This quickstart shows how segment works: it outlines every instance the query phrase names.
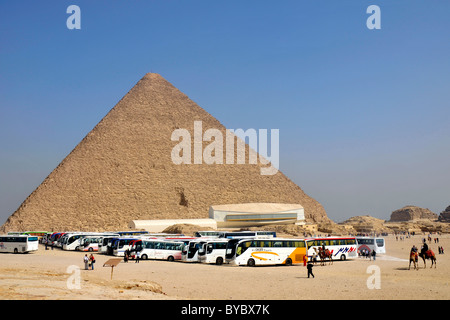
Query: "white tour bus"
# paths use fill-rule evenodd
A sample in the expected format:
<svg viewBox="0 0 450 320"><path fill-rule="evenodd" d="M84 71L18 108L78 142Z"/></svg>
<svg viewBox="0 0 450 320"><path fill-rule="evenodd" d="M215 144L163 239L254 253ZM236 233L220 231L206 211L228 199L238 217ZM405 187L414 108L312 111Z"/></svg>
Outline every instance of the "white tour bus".
<svg viewBox="0 0 450 320"><path fill-rule="evenodd" d="M83 232L65 232L67 233L64 233L54 242L53 246L55 246L64 249L64 245L67 245L70 237L74 235L81 234L86 234Z"/></svg>
<svg viewBox="0 0 450 320"><path fill-rule="evenodd" d="M81 251L90 252L94 251L98 252L103 242L104 238L113 237L118 237L118 234L104 234L100 235L87 235L81 238L80 241L80 245L77 249Z"/></svg>
<svg viewBox="0 0 450 320"><path fill-rule="evenodd" d="M219 231L206 230L202 231L199 231L195 232L195 237L209 237L213 238L214 237L218 238L224 235L225 233L225 231Z"/></svg>
<svg viewBox="0 0 450 320"><path fill-rule="evenodd" d="M60 239L62 239L66 233L64 232L60 232L56 233L53 233L50 237L50 241L48 241L48 245L51 245L53 247L58 247L58 242L59 244L61 243Z"/></svg>
<svg viewBox="0 0 450 320"><path fill-rule="evenodd" d="M323 247L323 246L331 252L333 260L343 260L352 259L357 257L357 243L355 237L318 237L314 238L307 238L308 252L308 258L311 260L315 252L317 257L317 261L319 261L319 248Z"/></svg>
<svg viewBox="0 0 450 320"><path fill-rule="evenodd" d="M89 232L73 231L69 232L66 232L61 235L54 244L54 246L64 249L64 244L67 244L70 237L74 235L81 234L90 234ZM76 249L71 249L74 250Z"/></svg>
<svg viewBox="0 0 450 320"><path fill-rule="evenodd" d="M209 240L202 244L201 248L199 249L198 256L200 262L204 263L221 265L225 262L225 258L228 240L229 239L217 239L215 240Z"/></svg>
<svg viewBox="0 0 450 320"><path fill-rule="evenodd" d="M69 234L63 239L62 244L62 249L64 250L75 251L79 250L81 246L81 242L83 238L91 236L101 236L101 234L97 233L92 233L82 232L80 233L75 233Z"/></svg>
<svg viewBox="0 0 450 320"><path fill-rule="evenodd" d="M13 253L26 253L38 250L38 236L18 235L0 235L0 252Z"/></svg>
<svg viewBox="0 0 450 320"><path fill-rule="evenodd" d="M118 238L120 237L116 235L114 236L104 236L101 243L99 243L99 247L98 252L106 254L111 255L113 254L111 245L114 239ZM109 249L110 252L108 252L108 247Z"/></svg>
<svg viewBox="0 0 450 320"><path fill-rule="evenodd" d="M306 243L305 239L269 238L271 239L232 239L228 242L226 256L227 263L234 265L246 265L250 266L265 265L289 265L302 263L306 263Z"/></svg>
<svg viewBox="0 0 450 320"><path fill-rule="evenodd" d="M78 249L79 251L90 252L94 252L92 251L98 252L99 248L99 243L101 243L103 239L103 237L97 236L85 236L80 239L80 246L79 244Z"/></svg>
<svg viewBox="0 0 450 320"><path fill-rule="evenodd" d="M368 249L371 253L374 249L377 254L385 254L386 252L385 245L385 241L383 238L371 237L365 237L357 236L356 238L357 244L357 248L358 252L360 252L365 249Z"/></svg>
<svg viewBox="0 0 450 320"><path fill-rule="evenodd" d="M215 238L202 237L200 238L191 240L183 245L182 251L181 254L181 260L184 262L199 262L199 250L202 248L203 244L210 240L214 239Z"/></svg>
<svg viewBox="0 0 450 320"><path fill-rule="evenodd" d="M135 251L140 253L140 259L146 260L148 259L165 260L172 261L181 259L181 251L183 246L183 242L174 240L154 239L144 239L141 241L139 241L133 249Z"/></svg>
<svg viewBox="0 0 450 320"><path fill-rule="evenodd" d="M227 232L222 236L219 237L222 238L235 239L254 238L275 238L276 236L276 232L274 231L238 231L236 232Z"/></svg>
<svg viewBox="0 0 450 320"><path fill-rule="evenodd" d="M208 231L197 231L195 234L196 237L225 238L231 239L235 239L239 238L241 239L246 238L265 237L267 238L272 237L276 237L276 232L274 231L216 231L218 230L214 231L206 230Z"/></svg>
<svg viewBox="0 0 450 320"><path fill-rule="evenodd" d="M58 236L56 236L56 239L52 242L52 246L62 248L62 247L65 241L66 243L67 241L68 236L72 233L62 233Z"/></svg>
<svg viewBox="0 0 450 320"><path fill-rule="evenodd" d="M126 251L131 249L131 244L133 241L138 239L138 237L121 237L117 238L114 238L112 242L112 252L114 256L124 256Z"/></svg>

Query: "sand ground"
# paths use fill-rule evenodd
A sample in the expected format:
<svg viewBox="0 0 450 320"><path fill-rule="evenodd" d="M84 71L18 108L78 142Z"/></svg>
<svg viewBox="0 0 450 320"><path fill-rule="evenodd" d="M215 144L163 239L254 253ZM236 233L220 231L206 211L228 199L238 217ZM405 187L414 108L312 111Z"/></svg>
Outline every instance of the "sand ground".
<svg viewBox="0 0 450 320"><path fill-rule="evenodd" d="M450 251L442 255L438 254L437 244L433 242L428 246L437 254L437 268L430 268L430 260L425 269L421 258L419 262L420 270L408 270L409 251L413 244L420 248L422 234L408 239L397 241L394 236L386 237L387 254L377 256L376 262L360 258L350 261L338 261L330 265L313 267L315 278L307 278L307 272L304 266L237 267L225 265L219 266L190 263L159 261L148 261L121 263L114 269L113 280L111 280L111 267L102 267L103 263L114 257L94 253L96 259L95 270L85 271L82 260L85 253L63 251L59 249L45 250L41 245L38 252L27 254L0 254L0 300L39 299L55 300L62 299L79 300L90 299L191 299L202 300L230 299L275 300L319 299L403 299L410 300L423 299L450 300ZM441 235L439 243L445 249L450 250L450 235ZM79 287L75 286L78 274ZM379 283L374 279L379 275Z"/></svg>

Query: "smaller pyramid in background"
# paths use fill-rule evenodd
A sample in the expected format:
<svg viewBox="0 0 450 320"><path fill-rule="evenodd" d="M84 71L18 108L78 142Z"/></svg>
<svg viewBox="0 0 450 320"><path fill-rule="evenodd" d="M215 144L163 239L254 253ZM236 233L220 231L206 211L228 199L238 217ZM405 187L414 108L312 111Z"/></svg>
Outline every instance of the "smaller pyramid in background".
<svg viewBox="0 0 450 320"><path fill-rule="evenodd" d="M180 219L207 218L210 205L259 202L278 203L299 203L305 208L305 215L308 221L328 221L324 208L318 202L307 195L281 172L271 176L260 175L261 164L190 164L173 164L171 157L171 151L177 143L171 140L172 132L180 127L194 132L194 121L202 121L203 132L210 128L219 129L225 138L226 129L221 123L158 74L150 73L143 77L25 200L0 229L4 232L14 230L115 230L126 229L130 220L145 219Z"/></svg>

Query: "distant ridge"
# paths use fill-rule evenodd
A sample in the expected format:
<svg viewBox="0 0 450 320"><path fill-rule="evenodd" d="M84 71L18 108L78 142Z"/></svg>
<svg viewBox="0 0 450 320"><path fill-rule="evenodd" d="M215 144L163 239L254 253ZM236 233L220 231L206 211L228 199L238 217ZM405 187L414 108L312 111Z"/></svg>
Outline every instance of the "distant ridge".
<svg viewBox="0 0 450 320"><path fill-rule="evenodd" d="M442 212L441 212L438 219L440 220L438 221L446 222L450 222L450 206L449 206Z"/></svg>
<svg viewBox="0 0 450 320"><path fill-rule="evenodd" d="M409 221L420 219L429 219L434 221L438 219L438 215L430 210L426 208L427 209L416 206L409 205L399 209L393 211L390 218L390 222Z"/></svg>
<svg viewBox="0 0 450 320"><path fill-rule="evenodd" d="M300 203L304 208L307 221L316 222L329 220L322 205L307 195L281 172L271 176L260 175L261 164L228 164L200 165L174 164L171 160L171 150L178 143L171 140L171 133L178 128L185 128L192 133L194 121L202 121L203 131L214 127L225 134L226 127L158 74L149 73L142 78L25 200L1 228L1 232L40 229L51 231L72 230L110 230L127 229L128 222L137 219L207 218L210 205L258 202L285 203Z"/></svg>

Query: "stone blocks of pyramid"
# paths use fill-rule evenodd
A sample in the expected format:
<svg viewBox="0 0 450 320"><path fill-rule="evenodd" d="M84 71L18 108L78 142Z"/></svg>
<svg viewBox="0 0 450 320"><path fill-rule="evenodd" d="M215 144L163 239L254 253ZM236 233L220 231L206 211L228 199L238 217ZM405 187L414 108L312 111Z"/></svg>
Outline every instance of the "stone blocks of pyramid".
<svg viewBox="0 0 450 320"><path fill-rule="evenodd" d="M281 172L271 175L261 175L260 164L174 164L170 154L176 142L171 140L172 131L179 128L194 131L194 121L202 121L203 130L214 128L225 132L226 128L217 120L158 74L149 73L142 78L25 200L3 225L1 231L41 230L56 231L79 230L115 230L126 229L130 220L173 219L190 219L207 218L210 205L259 202L276 203L298 203L304 207L307 221L319 222L328 220L324 209L318 202L307 195Z"/></svg>

